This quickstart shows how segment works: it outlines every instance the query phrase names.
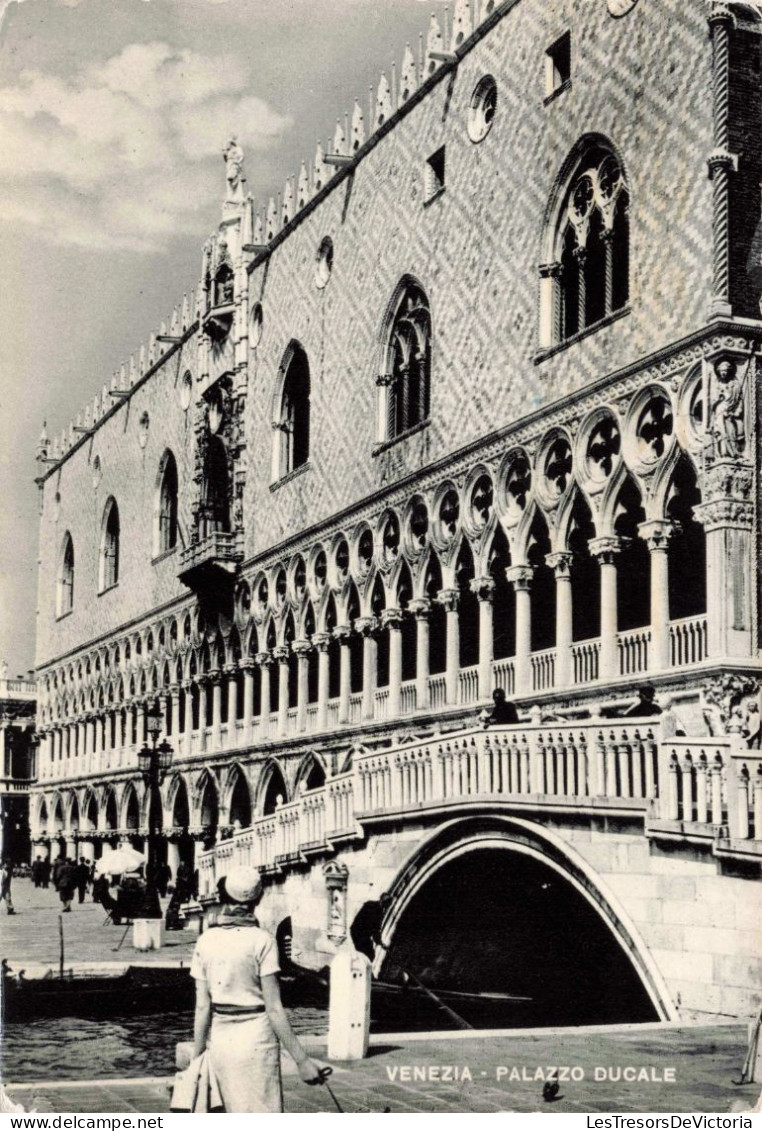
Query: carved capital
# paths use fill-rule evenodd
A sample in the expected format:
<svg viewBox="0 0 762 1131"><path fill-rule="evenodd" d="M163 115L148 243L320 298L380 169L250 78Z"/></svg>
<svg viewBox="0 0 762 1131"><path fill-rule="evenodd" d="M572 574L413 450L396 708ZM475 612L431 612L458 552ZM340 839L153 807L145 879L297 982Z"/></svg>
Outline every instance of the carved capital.
<svg viewBox="0 0 762 1131"><path fill-rule="evenodd" d="M281 645L274 648L272 651L273 658L280 664L287 664L289 659L290 649L287 645Z"/></svg>
<svg viewBox="0 0 762 1131"><path fill-rule="evenodd" d="M398 608L390 608L382 611L380 621L382 628L390 627L388 629L399 631L401 628L403 617L403 611Z"/></svg>
<svg viewBox="0 0 762 1131"><path fill-rule="evenodd" d="M239 669L246 675L252 675L257 665L256 657L248 657L239 661Z"/></svg>
<svg viewBox="0 0 762 1131"><path fill-rule="evenodd" d="M346 889L348 882L349 870L346 864L335 861L329 861L322 869L323 875L327 888L339 888Z"/></svg>
<svg viewBox="0 0 762 1131"><path fill-rule="evenodd" d="M255 663L262 669L270 666L274 661L274 655L269 651L262 651L255 654L254 659Z"/></svg>
<svg viewBox="0 0 762 1131"><path fill-rule="evenodd" d="M475 578L470 581L470 589L477 597L480 602L485 602L492 603L495 591L495 582L493 578L489 576L484 576Z"/></svg>
<svg viewBox="0 0 762 1131"><path fill-rule="evenodd" d="M311 641L312 645L318 653L327 653L331 638L331 634L327 632L319 633L315 632L312 636Z"/></svg>
<svg viewBox="0 0 762 1131"><path fill-rule="evenodd" d="M457 611L460 597L459 589L442 589L436 597L437 602L444 607L448 613Z"/></svg>
<svg viewBox="0 0 762 1131"><path fill-rule="evenodd" d="M208 674L208 681L211 685L216 686L220 685L222 680L222 670L218 668L214 668Z"/></svg>
<svg viewBox="0 0 762 1131"><path fill-rule="evenodd" d="M431 616L432 608L432 602L430 598L421 598L410 601L408 607L409 611L413 614L416 620L427 620Z"/></svg>
<svg viewBox="0 0 762 1131"><path fill-rule="evenodd" d="M546 564L554 570L556 579L565 580L569 580L571 576L570 572L573 555L571 551L562 551L546 556Z"/></svg>
<svg viewBox="0 0 762 1131"><path fill-rule="evenodd" d="M617 536L604 536L590 540L588 544L591 554L597 557L602 564L613 564L617 554L621 552L622 546L622 540Z"/></svg>
<svg viewBox="0 0 762 1131"><path fill-rule="evenodd" d="M738 155L720 149L712 151L707 159L709 179L713 179L719 171L737 172L739 163Z"/></svg>
<svg viewBox="0 0 762 1131"><path fill-rule="evenodd" d="M355 628L362 636L367 638L371 637L377 632L379 627L377 618L373 616L367 616L365 617L360 617L355 620Z"/></svg>
<svg viewBox="0 0 762 1131"><path fill-rule="evenodd" d="M348 624L341 625L336 625L332 630L334 638L338 640L341 645L348 645L353 631L352 626Z"/></svg>
<svg viewBox="0 0 762 1131"><path fill-rule="evenodd" d="M665 520L652 520L639 524L638 529L639 535L647 544L650 552L667 552L669 540L674 532L674 524Z"/></svg>
<svg viewBox="0 0 762 1131"><path fill-rule="evenodd" d="M309 639L296 639L292 642L291 647L292 651L299 657L306 657L313 647Z"/></svg>
<svg viewBox="0 0 762 1131"><path fill-rule="evenodd" d="M550 263L542 264L539 267L539 273L541 278L552 278L557 279L561 277L563 270L561 262L554 262Z"/></svg>
<svg viewBox="0 0 762 1131"><path fill-rule="evenodd" d="M395 374L381 374L377 375L375 382L378 387L391 387L395 382Z"/></svg>
<svg viewBox="0 0 762 1131"><path fill-rule="evenodd" d="M514 586L515 591L529 591L534 574L534 570L532 566L525 564L508 567L505 571L506 580Z"/></svg>

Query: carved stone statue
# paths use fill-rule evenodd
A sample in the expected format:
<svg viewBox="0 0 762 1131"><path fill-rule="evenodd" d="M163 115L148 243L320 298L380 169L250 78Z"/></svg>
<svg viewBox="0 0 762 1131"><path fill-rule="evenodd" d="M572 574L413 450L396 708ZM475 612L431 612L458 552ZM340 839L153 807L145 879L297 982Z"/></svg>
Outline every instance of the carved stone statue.
<svg viewBox="0 0 762 1131"><path fill-rule="evenodd" d="M735 458L742 456L745 444L744 378L739 376L735 364L728 360L720 360L715 367L716 379L712 397L710 423L710 433L714 440L715 452L718 457Z"/></svg>
<svg viewBox="0 0 762 1131"><path fill-rule="evenodd" d="M236 136L232 135L223 151L226 169L227 193L225 203L240 204L244 203L244 186L246 179L243 166L244 162L244 153L237 140Z"/></svg>

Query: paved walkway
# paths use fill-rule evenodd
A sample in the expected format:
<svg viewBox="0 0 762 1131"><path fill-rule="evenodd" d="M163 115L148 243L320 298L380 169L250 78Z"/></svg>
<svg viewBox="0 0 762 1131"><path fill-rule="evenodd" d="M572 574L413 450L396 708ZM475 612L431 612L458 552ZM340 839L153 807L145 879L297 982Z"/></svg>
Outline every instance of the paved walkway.
<svg viewBox="0 0 762 1131"><path fill-rule="evenodd" d="M368 1059L350 1066L335 1065L331 1086L345 1111L475 1113L512 1111L724 1113L750 1109L756 1101L760 1085L733 1087L745 1054L746 1032L742 1025L704 1027L637 1027L628 1031L562 1030L503 1035L391 1035L374 1039ZM8 1086L11 1097L29 1110L84 1113L167 1112L170 1080L149 1079ZM290 1063L284 1065L285 1110L300 1113L335 1110L326 1089L302 1086ZM576 1080L563 1082L556 1102L542 1101L542 1081L533 1077L555 1064L575 1069ZM645 1078L629 1082L608 1079L626 1067L638 1069ZM317 1041L311 1047L316 1056L326 1055ZM673 1069L674 1083L665 1082Z"/></svg>
<svg viewBox="0 0 762 1131"><path fill-rule="evenodd" d="M164 946L160 951L138 952L132 946L132 927L115 926L107 922L103 907L93 903L89 894L84 904L73 903L71 913L63 914L65 966L107 962L126 964L167 963L178 964L189 961L196 939L191 932L167 932ZM62 907L55 889L35 889L30 880L14 879L12 892L16 914L8 917L4 908L0 912L0 958L6 958L13 969L24 967L30 973L37 967L59 969L59 917Z"/></svg>

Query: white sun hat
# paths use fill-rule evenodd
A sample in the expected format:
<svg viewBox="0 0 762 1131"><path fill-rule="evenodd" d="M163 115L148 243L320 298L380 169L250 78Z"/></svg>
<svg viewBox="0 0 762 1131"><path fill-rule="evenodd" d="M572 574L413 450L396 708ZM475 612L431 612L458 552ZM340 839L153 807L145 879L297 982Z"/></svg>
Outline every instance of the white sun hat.
<svg viewBox="0 0 762 1131"><path fill-rule="evenodd" d="M258 869L244 865L233 867L224 878L225 890L230 899L236 902L245 903L256 901L260 898L263 887L263 882Z"/></svg>

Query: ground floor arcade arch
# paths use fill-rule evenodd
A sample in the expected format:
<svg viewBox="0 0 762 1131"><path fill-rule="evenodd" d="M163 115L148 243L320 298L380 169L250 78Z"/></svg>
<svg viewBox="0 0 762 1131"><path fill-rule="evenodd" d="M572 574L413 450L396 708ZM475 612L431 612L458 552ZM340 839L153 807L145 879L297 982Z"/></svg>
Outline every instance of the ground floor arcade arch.
<svg viewBox="0 0 762 1131"><path fill-rule="evenodd" d="M641 937L618 901L577 853L553 833L527 821L493 815L450 822L427 837L401 869L390 891L392 900L381 930L386 950L376 959L377 973L395 982L409 969L430 986L476 992L506 993L531 999L532 1003L511 1007L504 1020L509 1026L616 1023L675 1018L676 1012L664 982Z"/></svg>

